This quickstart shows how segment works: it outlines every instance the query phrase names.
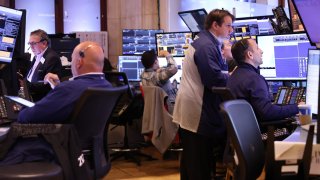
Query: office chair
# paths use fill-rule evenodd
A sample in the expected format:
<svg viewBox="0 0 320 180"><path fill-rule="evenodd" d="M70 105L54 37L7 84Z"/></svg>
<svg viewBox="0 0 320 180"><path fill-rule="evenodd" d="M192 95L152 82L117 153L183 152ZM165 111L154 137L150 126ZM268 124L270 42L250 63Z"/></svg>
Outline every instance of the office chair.
<svg viewBox="0 0 320 180"><path fill-rule="evenodd" d="M262 171L264 166L266 166L266 179L272 179L275 177L284 177L278 173L282 171L279 163L275 160L274 155L274 149L271 145L270 152L265 152L264 144L261 138L259 126L253 110L250 104L244 100L231 100L225 102L220 105L222 115L227 126L227 130L229 135L231 139L232 146L234 147L236 154L238 158L238 163L233 164L233 175L234 179L248 180L249 179L255 179L259 177ZM309 163L309 168L307 164L303 164L303 173L299 172L293 177L303 178L299 175L302 174L306 177L309 172L310 162ZM269 132L270 136L270 144L274 143L273 129L271 128ZM310 138L313 138L313 132L309 132L312 137L307 138L309 139L308 144L305 149L310 147ZM311 153L310 150L306 152L306 158L310 158ZM280 176L272 176L269 174L276 174ZM281 163L285 163L285 161L278 161ZM270 158L271 155L274 158ZM312 141L311 144L312 147Z"/></svg>
<svg viewBox="0 0 320 180"><path fill-rule="evenodd" d="M67 125L55 124L25 124L13 123L10 127L5 139L0 142L0 157L5 155L16 142L18 140L26 138L33 138L33 142L38 139L39 143L45 141L51 145L56 155L57 163L49 161L29 162L24 162L19 164L7 165L2 165L0 168L0 179L50 179L54 180L67 179L89 179L86 162L79 167L79 157L81 157L81 149L77 133L73 125L65 124Z"/></svg>
<svg viewBox="0 0 320 180"><path fill-rule="evenodd" d="M172 122L172 116L165 107L166 102L167 94L161 87L155 86L142 86L143 91L144 95L144 102L145 104L143 113L142 126L142 134L152 133L151 141L154 145L159 151L160 153L164 153L169 147L172 143L177 134L178 130L178 125Z"/></svg>
<svg viewBox="0 0 320 180"><path fill-rule="evenodd" d="M111 164L109 156L109 152L105 150L107 146L107 134L109 119L117 103L121 96L127 92L127 86L119 86L121 87L103 88L96 88L90 87L83 93L81 97L77 102L73 112L71 116L71 123L73 123L78 133L83 152L86 159L89 160L90 169L92 174L95 179L101 178L107 174L111 168Z"/></svg>
<svg viewBox="0 0 320 180"><path fill-rule="evenodd" d="M132 145L129 144L128 130L128 126L132 123L134 119L142 118L143 109L144 105L143 100L141 94L134 94L129 84L127 76L124 72L114 72L108 71L104 72L107 80L115 87L120 86L118 85L123 85L127 87L127 93L123 96L121 98L117 104L109 120L111 125L116 125L109 130L112 130L119 126L124 126L124 132L123 143L122 147L117 147L111 148L112 153L111 156L112 157L111 162L119 158L123 157L126 159L134 161L139 167L142 163L138 157L144 157L150 160L154 159L146 154L141 153L140 150L141 145L136 144Z"/></svg>

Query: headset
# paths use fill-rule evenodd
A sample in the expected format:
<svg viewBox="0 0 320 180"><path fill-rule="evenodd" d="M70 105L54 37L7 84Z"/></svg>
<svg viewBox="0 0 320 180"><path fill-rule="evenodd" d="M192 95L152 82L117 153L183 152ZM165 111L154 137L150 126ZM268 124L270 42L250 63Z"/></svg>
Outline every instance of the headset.
<svg viewBox="0 0 320 180"><path fill-rule="evenodd" d="M89 48L93 46L91 43L90 45L89 45L83 49L79 51L79 53L80 57L84 58L85 56L84 52Z"/></svg>

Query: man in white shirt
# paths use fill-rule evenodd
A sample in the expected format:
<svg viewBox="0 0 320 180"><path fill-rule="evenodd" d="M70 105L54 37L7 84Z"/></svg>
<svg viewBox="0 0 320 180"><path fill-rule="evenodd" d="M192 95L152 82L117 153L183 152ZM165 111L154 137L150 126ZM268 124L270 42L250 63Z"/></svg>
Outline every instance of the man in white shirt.
<svg viewBox="0 0 320 180"><path fill-rule="evenodd" d="M50 90L50 86L43 83L44 78L46 74L51 73L57 74L60 76L62 70L62 66L61 61L59 55L55 51L48 47L49 43L49 39L47 33L40 29L30 32L30 37L28 43L31 49L35 56L32 61L31 67L28 73L26 78L28 82L28 86L32 97L34 101L38 101L47 94Z"/></svg>

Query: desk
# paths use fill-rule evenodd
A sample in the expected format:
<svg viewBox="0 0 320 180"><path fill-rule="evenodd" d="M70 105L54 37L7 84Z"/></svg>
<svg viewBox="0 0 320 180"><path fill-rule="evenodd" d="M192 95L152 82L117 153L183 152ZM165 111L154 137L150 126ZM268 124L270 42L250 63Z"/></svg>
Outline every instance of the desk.
<svg viewBox="0 0 320 180"><path fill-rule="evenodd" d="M287 142L301 142L305 143L306 142L307 134L308 136L308 131L307 131L303 129L299 126L298 126L294 132L289 136L285 139L282 141ZM315 145L316 141L316 135L314 135L313 142Z"/></svg>
<svg viewBox="0 0 320 180"><path fill-rule="evenodd" d="M275 141L275 156L276 160L287 160L302 159L303 151L304 153L304 148L308 132L300 127L299 125L294 132L292 134L282 141ZM310 169L310 175L320 175L320 144L316 144L316 135L314 135L313 144L312 155L312 159ZM289 168L284 171L294 171L294 169L290 168Z"/></svg>

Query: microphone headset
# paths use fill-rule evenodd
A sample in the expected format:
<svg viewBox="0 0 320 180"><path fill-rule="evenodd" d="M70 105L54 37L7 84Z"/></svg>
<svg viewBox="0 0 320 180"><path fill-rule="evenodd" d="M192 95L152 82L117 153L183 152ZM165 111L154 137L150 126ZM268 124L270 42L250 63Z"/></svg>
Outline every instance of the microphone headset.
<svg viewBox="0 0 320 180"><path fill-rule="evenodd" d="M84 58L85 56L84 52L89 48L93 46L91 43L90 45L89 45L83 49L79 51L79 53L80 57Z"/></svg>

